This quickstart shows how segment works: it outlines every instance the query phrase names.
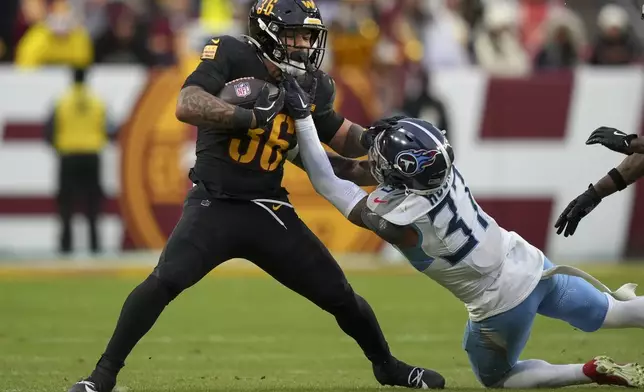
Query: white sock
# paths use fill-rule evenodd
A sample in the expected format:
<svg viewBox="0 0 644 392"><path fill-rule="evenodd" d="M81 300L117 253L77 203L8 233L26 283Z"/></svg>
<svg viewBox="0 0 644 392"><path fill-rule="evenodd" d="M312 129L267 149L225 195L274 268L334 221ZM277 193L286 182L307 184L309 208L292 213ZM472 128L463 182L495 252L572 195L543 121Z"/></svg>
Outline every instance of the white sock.
<svg viewBox="0 0 644 392"><path fill-rule="evenodd" d="M603 324L601 328L644 328L644 296L640 296L627 301L620 301L615 299L611 296L607 295L609 302L609 306L607 314Z"/></svg>
<svg viewBox="0 0 644 392"><path fill-rule="evenodd" d="M528 389L533 388L552 388L583 384L589 384L593 381L583 374L583 364L578 364L556 365L550 364L542 360L526 360L524 361L519 361L511 371L501 385L504 388Z"/></svg>

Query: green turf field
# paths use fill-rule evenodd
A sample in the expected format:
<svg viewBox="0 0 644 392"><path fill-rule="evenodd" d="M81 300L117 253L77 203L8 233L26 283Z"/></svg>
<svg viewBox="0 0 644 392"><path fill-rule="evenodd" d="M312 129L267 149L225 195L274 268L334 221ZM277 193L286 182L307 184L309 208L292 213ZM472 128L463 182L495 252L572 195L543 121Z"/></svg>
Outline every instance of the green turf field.
<svg viewBox="0 0 644 392"><path fill-rule="evenodd" d="M220 276L214 275L180 296L166 311L150 334L135 349L119 379L121 388L131 392L246 391L349 391L388 390L375 383L368 363L355 343L344 336L331 317L264 276ZM19 277L0 277L0 392L64 391L76 380L90 371L110 336L124 298L142 278L108 277ZM460 346L466 314L464 308L444 290L422 275L369 273L349 273L354 286L374 307L395 355L409 362L437 369L447 377L448 388L480 390ZM596 355L607 354L624 361L644 361L644 332L637 330L599 332L591 335L576 331L561 322L539 319L523 358L541 358L555 363L584 362ZM590 270L615 288L626 282L644 283L644 265L633 267L613 266Z"/></svg>

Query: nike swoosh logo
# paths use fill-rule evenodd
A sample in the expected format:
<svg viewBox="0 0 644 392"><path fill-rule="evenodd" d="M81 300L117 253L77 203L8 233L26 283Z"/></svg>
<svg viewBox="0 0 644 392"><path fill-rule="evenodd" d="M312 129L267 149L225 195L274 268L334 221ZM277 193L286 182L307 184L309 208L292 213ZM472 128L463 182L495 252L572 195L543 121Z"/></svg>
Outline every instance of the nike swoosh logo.
<svg viewBox="0 0 644 392"><path fill-rule="evenodd" d="M283 206L279 204L277 205L273 205L272 207L273 211L277 211L278 210Z"/></svg>
<svg viewBox="0 0 644 392"><path fill-rule="evenodd" d="M94 383L87 381L82 381L79 383L85 386L85 391L88 392L96 392L95 385Z"/></svg>
<svg viewBox="0 0 644 392"><path fill-rule="evenodd" d="M298 95L298 97L301 103L303 109L305 109L307 105L306 105L302 99L302 97Z"/></svg>
<svg viewBox="0 0 644 392"><path fill-rule="evenodd" d="M214 44L218 45L220 41L220 39L216 39L215 41L215 39L211 39L211 40Z"/></svg>
<svg viewBox="0 0 644 392"><path fill-rule="evenodd" d="M379 203L380 204L389 202L387 200L383 200L377 197L373 200L375 204L376 203Z"/></svg>
<svg viewBox="0 0 644 392"><path fill-rule="evenodd" d="M625 136L627 135L623 132L619 131L615 131L614 134L614 135L621 136Z"/></svg>

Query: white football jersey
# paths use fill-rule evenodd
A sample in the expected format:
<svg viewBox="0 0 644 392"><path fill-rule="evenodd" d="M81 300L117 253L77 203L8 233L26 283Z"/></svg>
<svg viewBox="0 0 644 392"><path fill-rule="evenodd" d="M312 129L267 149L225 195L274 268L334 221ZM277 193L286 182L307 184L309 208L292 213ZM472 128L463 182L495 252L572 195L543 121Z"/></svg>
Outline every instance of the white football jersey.
<svg viewBox="0 0 644 392"><path fill-rule="evenodd" d="M478 206L460 173L454 166L445 184L438 192L427 196L408 194L404 190L381 186L369 195L368 207L391 223L412 226L419 234L418 244L414 247L399 250L417 270L425 274L449 290L464 303L473 321L479 321L511 309L521 303L534 289L541 278L544 261L544 254L515 233L504 230Z"/></svg>

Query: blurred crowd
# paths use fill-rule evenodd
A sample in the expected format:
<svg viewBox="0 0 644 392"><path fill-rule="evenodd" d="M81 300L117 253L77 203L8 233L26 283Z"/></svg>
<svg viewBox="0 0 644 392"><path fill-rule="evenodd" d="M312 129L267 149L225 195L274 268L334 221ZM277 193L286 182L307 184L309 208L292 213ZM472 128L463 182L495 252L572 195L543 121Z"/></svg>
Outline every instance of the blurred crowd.
<svg viewBox="0 0 644 392"><path fill-rule="evenodd" d="M583 64L611 67L640 63L644 29L638 0L315 0L321 11L330 34L322 68L335 78L337 109L356 123L366 125L383 116L402 113L430 121L450 135L449 111L432 89L432 77L436 72L474 67L499 77L520 77L541 72L558 72ZM152 68L180 67L182 73L193 68L203 47L213 36L246 34L249 8L256 0L0 0L0 63L11 64L25 70L52 65L60 65L75 69L73 85L58 100L46 126L46 136L60 157L59 194L58 200L61 219L60 251L66 253L72 251L71 218L75 197L87 198L91 245L93 252L101 251L96 224L101 202L100 156L108 135L113 135L118 126L109 126L108 107L84 83L86 69L95 64L124 64Z"/></svg>
<svg viewBox="0 0 644 392"><path fill-rule="evenodd" d="M640 20L640 10L637 0L316 0L330 29L330 38L324 66L328 71L344 74L355 83L365 83L365 70L379 76L371 81L370 89L388 89L380 105L385 108L397 107L407 97L427 95L416 81L428 82L432 70L476 66L498 76L521 76L536 71L569 68L578 64L623 65L639 62L644 24ZM1 0L0 5L0 60L28 68L51 64L66 64L78 67L96 63L123 63L154 67L170 66L195 57L210 36L222 34L242 34L246 31L248 10L253 0ZM398 86L400 91L390 93L391 86Z"/></svg>
<svg viewBox="0 0 644 392"><path fill-rule="evenodd" d="M580 0L572 1L552 0L317 0L326 22L334 33L340 46L358 48L347 61L396 63L421 61L426 68L459 67L476 64L494 73L507 74L520 74L533 69L568 67L580 63L603 64L626 64L639 60L639 40L633 26L640 19L637 1ZM26 66L65 62L136 63L148 66L164 66L174 64L183 56L193 54L209 36L226 33L239 34L245 31L247 13L252 0L2 0L0 8L0 59Z"/></svg>

